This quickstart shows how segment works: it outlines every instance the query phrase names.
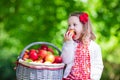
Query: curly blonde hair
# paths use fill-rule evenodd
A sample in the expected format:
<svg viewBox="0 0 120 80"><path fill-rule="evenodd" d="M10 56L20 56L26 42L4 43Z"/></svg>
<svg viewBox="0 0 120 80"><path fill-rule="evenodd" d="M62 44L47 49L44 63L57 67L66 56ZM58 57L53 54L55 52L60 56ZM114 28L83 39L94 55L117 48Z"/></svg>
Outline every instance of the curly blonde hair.
<svg viewBox="0 0 120 80"><path fill-rule="evenodd" d="M96 38L92 30L92 26L89 18L88 16L88 21L84 24L81 22L83 24L83 28L82 35L79 40L83 42L85 45L88 41L89 40L94 40ZM75 13L71 13L69 17L73 16L77 16L79 18L80 15L84 13L82 12L73 12Z"/></svg>

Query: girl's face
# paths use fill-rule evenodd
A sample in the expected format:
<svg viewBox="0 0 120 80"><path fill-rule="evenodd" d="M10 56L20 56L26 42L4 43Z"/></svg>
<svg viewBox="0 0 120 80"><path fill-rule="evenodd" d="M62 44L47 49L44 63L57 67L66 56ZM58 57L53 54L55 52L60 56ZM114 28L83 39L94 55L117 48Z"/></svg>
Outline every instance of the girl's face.
<svg viewBox="0 0 120 80"><path fill-rule="evenodd" d="M73 29L75 32L75 37L72 39L77 40L81 37L81 35L83 28L82 29L83 26L81 22L80 22L78 17L76 16L71 16L68 20L68 30L71 29Z"/></svg>

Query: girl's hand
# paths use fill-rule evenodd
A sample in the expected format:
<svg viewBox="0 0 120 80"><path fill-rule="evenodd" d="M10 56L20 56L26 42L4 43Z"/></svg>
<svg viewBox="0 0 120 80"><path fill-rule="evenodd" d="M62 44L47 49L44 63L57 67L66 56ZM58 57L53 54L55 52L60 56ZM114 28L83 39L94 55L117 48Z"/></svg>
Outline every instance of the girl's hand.
<svg viewBox="0 0 120 80"><path fill-rule="evenodd" d="M65 42L68 41L73 41L72 36L74 35L68 31L67 31L64 36L64 40Z"/></svg>

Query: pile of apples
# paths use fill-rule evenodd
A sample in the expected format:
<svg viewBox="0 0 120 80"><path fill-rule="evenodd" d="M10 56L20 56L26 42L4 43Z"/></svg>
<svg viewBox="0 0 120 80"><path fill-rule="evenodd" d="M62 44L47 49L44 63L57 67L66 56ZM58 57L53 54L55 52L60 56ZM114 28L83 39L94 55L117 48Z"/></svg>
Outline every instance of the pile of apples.
<svg viewBox="0 0 120 80"><path fill-rule="evenodd" d="M22 60L31 62L42 63L48 63L52 64L57 63L62 63L62 59L60 55L57 55L57 57L54 53L54 50L46 45L42 44L44 45L42 45L37 49L33 49L27 50L25 51L23 56L22 59Z"/></svg>

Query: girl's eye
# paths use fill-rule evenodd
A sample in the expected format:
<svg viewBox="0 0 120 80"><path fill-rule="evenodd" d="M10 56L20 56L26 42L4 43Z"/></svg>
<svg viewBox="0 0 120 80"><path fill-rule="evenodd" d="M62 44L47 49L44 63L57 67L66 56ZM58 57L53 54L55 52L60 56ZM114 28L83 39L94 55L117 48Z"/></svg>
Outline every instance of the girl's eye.
<svg viewBox="0 0 120 80"><path fill-rule="evenodd" d="M75 26L76 26L76 24L72 24Z"/></svg>
<svg viewBox="0 0 120 80"><path fill-rule="evenodd" d="M70 27L70 25L67 26Z"/></svg>

